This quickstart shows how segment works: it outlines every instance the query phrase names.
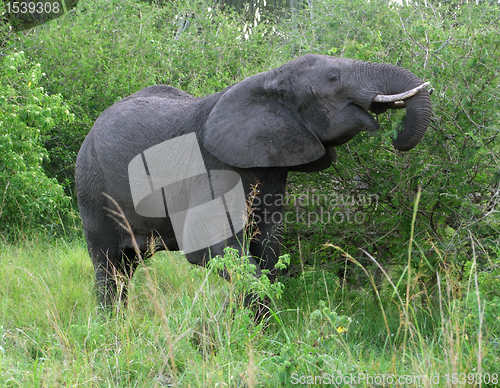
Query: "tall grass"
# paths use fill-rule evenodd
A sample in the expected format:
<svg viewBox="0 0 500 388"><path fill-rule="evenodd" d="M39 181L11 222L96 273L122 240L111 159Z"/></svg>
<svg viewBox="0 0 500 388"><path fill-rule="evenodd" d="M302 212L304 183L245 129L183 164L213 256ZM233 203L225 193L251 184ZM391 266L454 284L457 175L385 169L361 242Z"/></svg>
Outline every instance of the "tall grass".
<svg viewBox="0 0 500 388"><path fill-rule="evenodd" d="M398 286L397 271L384 269L384 279L373 298L372 290L343 289L340 282L320 268L305 268L300 277L287 279L284 296L277 303L267 321L255 325L251 313L236 303L228 309L226 300L234 294L235 288L210 270L191 266L179 253L165 252L156 254L139 268L131 284L129 307L111 316L99 316L93 285L93 269L83 241L45 240L40 237L25 240L17 246L2 244L0 251L0 383L6 387L55 387L59 386L154 387L172 386L185 387L251 387L312 386L313 378L325 385L335 377L366 376L350 386L377 386L375 378L414 378L393 386L436 386L430 378L440 377L440 387L457 386L456 379L467 379L467 386L479 386L478 372L488 376L491 387L498 368L498 333L488 331L495 327L484 312L484 305L473 268L467 290L454 282L453 269L446 269L437 274L437 291L433 292L420 282L417 271L406 277L403 286ZM469 306L476 306L479 319L476 323L465 320ZM414 249L409 260L414 260L420 252Z"/></svg>

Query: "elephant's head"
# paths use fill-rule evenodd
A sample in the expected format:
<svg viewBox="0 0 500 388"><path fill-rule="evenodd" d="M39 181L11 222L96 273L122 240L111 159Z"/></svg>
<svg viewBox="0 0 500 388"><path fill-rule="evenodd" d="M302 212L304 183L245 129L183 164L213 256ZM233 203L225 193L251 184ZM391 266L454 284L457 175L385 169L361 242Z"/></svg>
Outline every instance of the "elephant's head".
<svg viewBox="0 0 500 388"><path fill-rule="evenodd" d="M205 125L203 139L205 147L213 154L227 164L242 168L280 166L299 166L316 161L325 155L325 149L345 143L361 131L373 131L379 127L371 112L379 114L393 108L406 108L406 117L403 129L392 143L396 149L406 151L416 146L425 134L431 118L431 104L429 94L418 77L406 70L392 65L371 63L320 55L306 55L275 69L249 77L227 89L222 95L210 114Z"/></svg>

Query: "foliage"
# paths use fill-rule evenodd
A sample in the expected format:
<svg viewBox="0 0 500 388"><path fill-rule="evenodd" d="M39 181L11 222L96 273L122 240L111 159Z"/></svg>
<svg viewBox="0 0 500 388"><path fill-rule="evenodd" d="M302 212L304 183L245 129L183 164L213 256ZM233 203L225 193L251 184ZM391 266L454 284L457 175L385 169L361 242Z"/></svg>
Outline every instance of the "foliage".
<svg viewBox="0 0 500 388"><path fill-rule="evenodd" d="M23 229L52 228L62 223L71 212L70 200L56 180L47 177L42 167L42 161L48 157L47 153L42 144L42 137L59 122L71 122L73 117L59 94L50 96L38 85L43 75L40 64L32 66L27 63L23 51L3 58L0 67L0 77L3 81L0 88L0 234L14 234Z"/></svg>
<svg viewBox="0 0 500 388"><path fill-rule="evenodd" d="M271 283L269 278L265 275L269 274L269 270L262 270L262 276L256 278L256 269L255 265L250 263L249 258L244 256L240 256L239 251L228 246L224 251L225 253L223 257L219 256L212 258L209 262L209 267L221 272L225 272L227 277L234 283L235 291L239 296L253 293L262 300L265 298L278 299L283 295L283 284L279 282ZM276 269L282 271L289 263L289 255L283 255L278 260L275 266Z"/></svg>
<svg viewBox="0 0 500 388"><path fill-rule="evenodd" d="M287 210L305 215L286 225L288 245L299 254L302 265L315 262L329 263L338 273L343 271L345 261L340 254L321 248L321 242L332 242L341 246L359 260L366 256L360 247L386 266L393 264L399 269L406 262L412 215L412 206L418 187L422 187L422 197L415 228L414 244L421 249L422 255L413 261L413 268L426 271L431 279L440 267L456 263L461 269L472 256L471 233L491 255L499 245L498 192L500 188L498 168L500 108L498 104L500 73L498 62L500 51L498 15L496 7L467 3L460 6L445 3L402 6L359 0L350 2L319 3L305 10L297 22L290 23L288 37L294 44L288 45L295 56L309 51L375 62L386 62L404 67L428 81L435 90L432 96L434 117L431 127L419 146L404 155L394 151L390 143L391 131L401 118L401 113L389 113L379 118L383 133L373 135L363 134L337 149L339 157L335 167L316 175L296 174L288 181L291 197L303 199ZM315 215L331 214L330 221L324 222ZM484 254L477 262L481 269L487 264ZM299 258L296 252L291 263L297 265Z"/></svg>
<svg viewBox="0 0 500 388"><path fill-rule="evenodd" d="M298 373L304 367L304 364L310 364L317 368L316 375L321 375L320 371L328 368L328 359L334 348L345 343L345 337L352 319L344 315L339 315L328 307L324 301L321 300L317 302L319 308L313 311L309 316L307 321L310 326L305 330L300 342L289 342L280 349L279 353L270 359L276 366L276 381L288 387L290 383L295 384L294 380L294 376L303 376L308 374L302 373Z"/></svg>

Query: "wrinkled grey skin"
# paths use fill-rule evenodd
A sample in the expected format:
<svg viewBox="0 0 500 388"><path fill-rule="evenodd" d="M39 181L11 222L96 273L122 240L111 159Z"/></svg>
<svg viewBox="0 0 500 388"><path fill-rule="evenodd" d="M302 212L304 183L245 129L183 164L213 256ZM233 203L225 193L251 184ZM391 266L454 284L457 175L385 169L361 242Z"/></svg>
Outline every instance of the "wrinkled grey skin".
<svg viewBox="0 0 500 388"><path fill-rule="evenodd" d="M250 244L249 251L258 269L273 269L281 250L280 226L264 214L283 213L282 203L268 199L284 195L288 171L319 171L329 167L336 158L334 147L345 143L362 131L375 131L378 126L370 111L379 114L390 108L390 104L371 102L376 95L401 93L422 84L419 78L405 69L385 64L377 64L317 55L306 55L275 69L252 76L213 95L197 98L172 87L161 85L146 88L116 103L101 114L81 147L76 164L76 178L78 201L89 252L94 264L100 304L111 306L117 299L126 300L126 290L117 296L113 267L126 279L131 278L138 264L130 235L110 217L108 209L117 209L103 193L112 197L118 204L129 222L142 253L146 254L151 236L160 237L168 250L179 250L169 218L148 218L140 216L135 212L128 179L127 168L132 158L154 145L191 132L196 134L207 170L234 170L241 176L246 196L251 192L251 186L259 181L259 200L265 197L268 206L261 205L255 214L262 220L258 225L259 233ZM393 142L396 149L406 151L417 145L424 135L430 122L431 108L429 93L424 89L406 101L406 120L404 129ZM210 248L211 256L222 254L226 245L242 250L235 237ZM208 258L209 249L187 254L189 262L203 266Z"/></svg>

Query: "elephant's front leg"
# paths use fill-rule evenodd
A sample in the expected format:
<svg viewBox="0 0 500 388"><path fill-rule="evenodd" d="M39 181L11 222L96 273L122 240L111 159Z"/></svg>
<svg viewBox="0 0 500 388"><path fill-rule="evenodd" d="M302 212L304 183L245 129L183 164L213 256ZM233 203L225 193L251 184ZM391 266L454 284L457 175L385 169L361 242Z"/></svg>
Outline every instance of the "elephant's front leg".
<svg viewBox="0 0 500 388"><path fill-rule="evenodd" d="M230 247L237 250L240 256L247 256L250 263L256 267L255 275L258 279L262 274L263 269L269 270L268 277L273 281L277 274L274 267L280 255L282 240L282 228L284 199L287 171L281 168L260 168L239 172L251 211L247 218L247 224L244 230L239 230L243 225L236 229L237 212L227 211L228 216L232 221L232 228L221 228L226 232L222 242L213 244L209 247L186 254L187 259L194 264L205 265L211 257L219 255L223 256L225 247ZM225 219L216 212L205 212L203 217L187 217L183 226L185 230L197 230L197 234L210 236L214 228L207 225L216 225L216 220ZM250 294L245 297L246 305L255 307L257 318L265 314L266 308L255 295ZM221 271L221 275L230 281L230 274L226 271ZM207 217L214 217L213 223L208 221ZM239 231L231 235L234 230ZM190 235L195 235L191 231Z"/></svg>
<svg viewBox="0 0 500 388"><path fill-rule="evenodd" d="M282 240L282 228L283 230L282 219L283 211L282 206L279 210L275 208L271 209L266 207L262 208L255 208L252 217L253 223L250 227L249 231L252 235L250 239L249 251L251 256L258 264L261 269L269 270L268 276L272 281L276 278L277 272L275 266L281 253Z"/></svg>
<svg viewBox="0 0 500 388"><path fill-rule="evenodd" d="M259 263L259 267L270 271L268 275L272 281L276 278L277 272L275 266L281 253L283 224L283 211L285 199L285 192L287 173L286 169L278 168L267 168L257 174L255 178L258 183L253 198L250 198L251 208L251 213L249 219L249 234L251 234L249 250L252 257Z"/></svg>
<svg viewBox="0 0 500 388"><path fill-rule="evenodd" d="M259 270L259 278L262 270L268 270L267 275L271 281L275 281L278 271L275 266L281 254L284 198L285 192L287 172L285 170L277 168L266 169L256 176L257 184L256 188L250 196L251 211L249 215L247 233L250 242L249 247L250 258L256 263ZM260 321L265 316L269 315L270 299L267 297L262 300L255 294L252 293L245 296L245 305L250 306L255 313L255 317L256 321Z"/></svg>

